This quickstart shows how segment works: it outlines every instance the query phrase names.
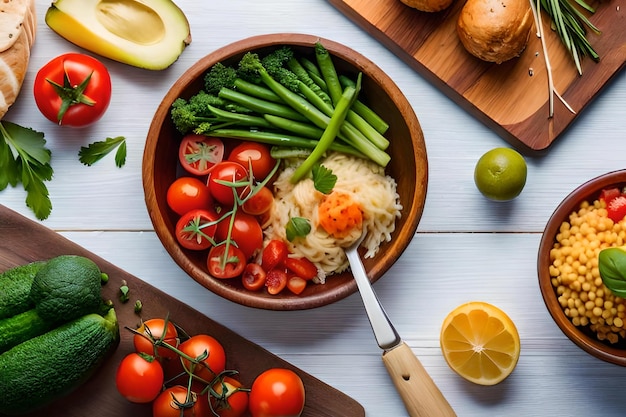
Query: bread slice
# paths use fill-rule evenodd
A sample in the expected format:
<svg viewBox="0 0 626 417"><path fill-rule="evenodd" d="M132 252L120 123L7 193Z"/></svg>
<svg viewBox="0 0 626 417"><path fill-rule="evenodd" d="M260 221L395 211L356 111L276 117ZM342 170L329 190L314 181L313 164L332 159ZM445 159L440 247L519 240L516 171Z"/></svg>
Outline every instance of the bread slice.
<svg viewBox="0 0 626 417"><path fill-rule="evenodd" d="M36 30L36 17L34 0L0 0L0 121L9 108L16 100L22 87L29 61L31 48L34 42Z"/></svg>

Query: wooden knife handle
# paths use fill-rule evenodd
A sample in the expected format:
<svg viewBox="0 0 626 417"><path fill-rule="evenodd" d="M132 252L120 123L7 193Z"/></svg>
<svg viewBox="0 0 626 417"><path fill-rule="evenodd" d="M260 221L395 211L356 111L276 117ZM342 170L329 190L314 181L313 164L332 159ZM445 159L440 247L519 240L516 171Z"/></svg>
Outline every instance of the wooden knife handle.
<svg viewBox="0 0 626 417"><path fill-rule="evenodd" d="M408 412L411 417L456 417L456 414L416 356L404 341L396 347L384 353L382 359L394 384L402 399Z"/></svg>

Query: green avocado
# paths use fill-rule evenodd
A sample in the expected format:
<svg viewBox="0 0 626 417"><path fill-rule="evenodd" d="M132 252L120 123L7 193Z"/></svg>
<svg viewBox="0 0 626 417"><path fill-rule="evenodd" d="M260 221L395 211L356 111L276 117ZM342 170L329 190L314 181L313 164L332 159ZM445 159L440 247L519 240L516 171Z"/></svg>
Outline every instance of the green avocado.
<svg viewBox="0 0 626 417"><path fill-rule="evenodd" d="M191 35L188 21L182 10L170 0L54 0L45 15L45 22L51 29L64 38L80 47L104 57L137 67L152 70L160 70L168 67L176 61L187 45L191 44Z"/></svg>

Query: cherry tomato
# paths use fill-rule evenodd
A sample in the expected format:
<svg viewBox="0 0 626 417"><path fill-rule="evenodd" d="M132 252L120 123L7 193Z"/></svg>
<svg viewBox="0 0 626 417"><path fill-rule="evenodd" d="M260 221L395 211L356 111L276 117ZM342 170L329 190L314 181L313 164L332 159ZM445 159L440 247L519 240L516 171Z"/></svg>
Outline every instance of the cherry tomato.
<svg viewBox="0 0 626 417"><path fill-rule="evenodd" d="M136 331L142 334L135 334L133 337L133 343L136 352L143 353L156 356L158 358L166 358L170 359L178 357L177 353L163 346L157 348L152 341L161 339L168 344L177 347L178 345L178 332L173 323L167 321L167 329L164 336L165 320L163 319L155 318L144 321Z"/></svg>
<svg viewBox="0 0 626 417"><path fill-rule="evenodd" d="M617 197L621 195L621 191L617 188L611 188L609 189L603 189L601 192L599 199L605 201L607 205L612 199Z"/></svg>
<svg viewBox="0 0 626 417"><path fill-rule="evenodd" d="M252 173L255 179L261 181L265 179L274 167L277 161L271 156L269 146L255 142L243 142L234 148L229 155L228 160L236 162L248 169L252 168Z"/></svg>
<svg viewBox="0 0 626 417"><path fill-rule="evenodd" d="M263 245L263 231L257 219L253 216L243 212L237 211L234 216L233 226L230 236L231 240L235 241L239 249L243 252L245 256L244 260L248 260L258 251L262 249ZM217 226L216 239L218 243L225 241L228 236L228 231L231 218L227 218L219 222Z"/></svg>
<svg viewBox="0 0 626 417"><path fill-rule="evenodd" d="M295 275L289 277L287 281L286 286L291 292L297 295L301 294L304 290L306 288L307 282L305 279Z"/></svg>
<svg viewBox="0 0 626 417"><path fill-rule="evenodd" d="M252 291L257 291L264 287L267 275L265 270L263 269L261 265L254 263L248 263L245 268L242 275L242 283L245 288Z"/></svg>
<svg viewBox="0 0 626 417"><path fill-rule="evenodd" d="M266 278L265 285L269 294L275 295L279 293L286 287L288 279L287 273L284 270L275 268L276 269L268 270Z"/></svg>
<svg viewBox="0 0 626 417"><path fill-rule="evenodd" d="M211 394L210 399L213 411L220 417L240 417L246 413L248 405L248 392L242 388L242 383L230 376L225 376L213 385L213 390L216 395Z"/></svg>
<svg viewBox="0 0 626 417"><path fill-rule="evenodd" d="M239 197L245 188L245 184L235 188L233 184L247 180L248 172L245 167L238 163L230 161L224 161L215 165L210 172L207 183L212 196L216 200L221 203L230 207L234 204L234 191ZM225 182L230 184L225 184Z"/></svg>
<svg viewBox="0 0 626 417"><path fill-rule="evenodd" d="M111 79L107 68L98 60L90 56L77 53L68 53L56 57L43 66L37 73L34 83L34 96L37 106L43 115L49 120L60 125L79 127L86 126L95 122L102 117L109 105L111 96Z"/></svg>
<svg viewBox="0 0 626 417"><path fill-rule="evenodd" d="M213 201L209 190L205 183L194 177L179 177L169 186L166 197L168 205L174 212L181 216L194 209L207 209L212 207Z"/></svg>
<svg viewBox="0 0 626 417"><path fill-rule="evenodd" d="M246 187L243 192L244 200L242 207L243 211L252 215L260 215L267 212L272 207L274 200L273 194L269 188L265 186L255 189L254 194L248 197L250 187Z"/></svg>
<svg viewBox="0 0 626 417"><path fill-rule="evenodd" d="M159 395L153 403L153 417L206 417L211 415L208 401L206 396L200 395L193 391L189 391L189 399L187 388L180 385L176 385L165 390Z"/></svg>
<svg viewBox="0 0 626 417"><path fill-rule="evenodd" d="M610 200L607 204L607 213L608 217L612 219L616 223L622 220L626 215L626 195L620 195Z"/></svg>
<svg viewBox="0 0 626 417"><path fill-rule="evenodd" d="M164 379L164 373L161 364L153 357L133 352L123 358L117 370L116 377L116 386L119 393L128 400L135 403L145 403L153 401L160 394Z"/></svg>
<svg viewBox="0 0 626 417"><path fill-rule="evenodd" d="M211 336L203 334L199 334L191 337L179 345L179 350L192 358L207 357L199 364L195 364L187 359L181 357L181 361L184 367L191 370L193 369L193 373L200 378L208 383L212 381L216 376L225 370L226 358L225 350L218 340Z"/></svg>
<svg viewBox="0 0 626 417"><path fill-rule="evenodd" d="M232 244L228 245L228 254L226 254L226 244L220 244L220 245L212 247L207 258L207 268L212 276L219 279L224 279L233 278L241 275L246 265L246 261L245 256L241 250Z"/></svg>
<svg viewBox="0 0 626 417"><path fill-rule="evenodd" d="M283 264L287 258L289 253L289 249L287 245L284 241L277 239L271 239L263 250L262 255L261 264L264 270L267 271L271 270L278 266Z"/></svg>
<svg viewBox="0 0 626 417"><path fill-rule="evenodd" d="M306 258L302 258L288 257L284 262L285 267L296 275L303 279L308 280L312 279L317 276L318 272L317 268L313 262Z"/></svg>
<svg viewBox="0 0 626 417"><path fill-rule="evenodd" d="M193 175L202 176L207 175L214 165L222 161L224 154L224 144L219 138L209 137L197 134L188 134L182 140L179 146L179 160L184 169Z"/></svg>
<svg viewBox="0 0 626 417"><path fill-rule="evenodd" d="M204 250L210 248L214 243L214 238L217 226L218 215L212 210L198 209L194 209L182 215L175 227L175 233L178 243L186 249L195 250Z"/></svg>
<svg viewBox="0 0 626 417"><path fill-rule="evenodd" d="M290 370L281 368L272 368L265 371L258 376L253 383L249 398L249 407L252 417L295 417L300 416L303 410L305 401L305 392L304 385L300 377L294 372Z"/></svg>

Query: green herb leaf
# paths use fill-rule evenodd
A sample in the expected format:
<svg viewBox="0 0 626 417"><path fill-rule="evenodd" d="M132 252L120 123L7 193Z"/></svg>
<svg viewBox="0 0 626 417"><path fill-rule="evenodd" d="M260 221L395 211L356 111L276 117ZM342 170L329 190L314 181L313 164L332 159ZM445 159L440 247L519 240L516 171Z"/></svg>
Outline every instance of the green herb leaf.
<svg viewBox="0 0 626 417"><path fill-rule="evenodd" d="M624 298L626 298L626 246L614 247L601 250L598 257L599 271L604 285L612 291L617 296Z"/></svg>
<svg viewBox="0 0 626 417"><path fill-rule="evenodd" d="M286 236L289 242L293 241L296 237L303 237L309 234L311 230L311 226L309 220L299 217L294 217L289 220L286 226Z"/></svg>
<svg viewBox="0 0 626 417"><path fill-rule="evenodd" d="M117 167L121 167L125 164L127 148L126 147L126 138L122 136L112 138L108 137L103 141L97 141L90 144L86 147L81 147L79 154L79 158L80 162L88 166L92 165L117 148L117 151L115 155L115 162Z"/></svg>
<svg viewBox="0 0 626 417"><path fill-rule="evenodd" d="M333 174L332 170L327 168L322 165L316 164L312 169L312 175L315 189L320 192L324 194L330 194L335 186L337 180L337 176Z"/></svg>
<svg viewBox="0 0 626 417"><path fill-rule="evenodd" d="M27 193L26 204L34 213L39 220L44 220L50 215L52 208L48 190L44 182L52 179L53 170L50 164L51 151L45 147L46 142L43 133L3 120L0 124L0 191L5 189L9 185L15 187L20 181Z"/></svg>

